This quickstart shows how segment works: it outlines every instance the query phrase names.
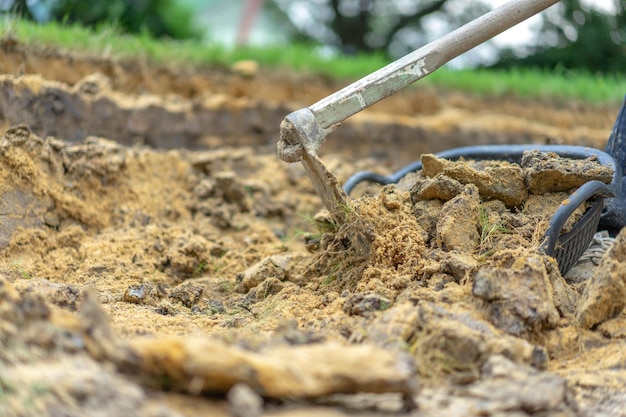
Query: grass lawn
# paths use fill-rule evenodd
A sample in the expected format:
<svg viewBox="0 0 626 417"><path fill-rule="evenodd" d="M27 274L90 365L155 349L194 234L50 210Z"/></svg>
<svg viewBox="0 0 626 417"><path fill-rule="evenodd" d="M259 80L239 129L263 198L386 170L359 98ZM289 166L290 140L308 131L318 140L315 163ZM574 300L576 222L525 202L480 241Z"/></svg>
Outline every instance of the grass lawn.
<svg viewBox="0 0 626 417"><path fill-rule="evenodd" d="M349 81L358 79L390 63L382 55L324 56L316 46L297 44L265 48L247 48L229 49L222 46L188 41L155 40L147 35L131 36L121 34L112 26L103 26L94 31L75 25L70 26L53 23L41 25L30 22L6 18L0 21L0 33L3 38L11 37L28 46L57 48L94 56L108 56L120 59L147 59L157 64L228 67L234 62L244 59L257 60L261 66L271 68L284 67L303 72L322 74L329 77ZM443 88L493 96L512 95L522 97L553 99L572 99L595 103L620 103L626 93L626 77L597 75L581 72L556 72L522 69L502 70L479 69L455 71L444 67L423 79L419 83Z"/></svg>

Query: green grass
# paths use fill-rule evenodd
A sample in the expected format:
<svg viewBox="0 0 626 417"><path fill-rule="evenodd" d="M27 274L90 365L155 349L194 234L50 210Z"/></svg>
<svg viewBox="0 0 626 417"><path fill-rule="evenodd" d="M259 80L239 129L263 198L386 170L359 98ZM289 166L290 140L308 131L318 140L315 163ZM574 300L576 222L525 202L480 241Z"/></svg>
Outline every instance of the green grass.
<svg viewBox="0 0 626 417"><path fill-rule="evenodd" d="M355 59L343 58L335 59L321 57L314 46L298 44L265 48L252 47L242 48L228 48L221 45L188 41L156 40L145 34L137 36L123 35L115 26L105 25L93 30L76 25L64 25L53 22L41 25L26 21L11 19L2 19L0 23L0 32L2 37L12 36L19 42L29 46L44 48L49 47L69 50L94 56L114 57L120 59L145 59L158 64L178 64L188 66L222 66L226 67L239 60L252 59L267 67L285 67L304 72L317 73L338 78L358 78L386 64L382 56L364 55Z"/></svg>
<svg viewBox="0 0 626 417"><path fill-rule="evenodd" d="M495 220L490 216L488 211L483 207L481 205L479 212L479 223L481 231L479 246L479 253L478 258L483 259L487 256L489 256L493 250L494 240L495 237L500 234L511 233L501 222L501 221L498 215Z"/></svg>
<svg viewBox="0 0 626 417"><path fill-rule="evenodd" d="M301 72L317 74L346 82L360 78L390 63L380 54L328 57L323 56L315 46L299 44L266 48L239 48L231 49L218 45L188 41L154 40L147 35L133 36L123 35L114 26L103 26L94 31L75 25L70 26L54 23L42 25L10 18L0 19L0 33L3 38L12 37L19 42L29 46L45 48L49 47L72 51L96 57L112 57L120 59L142 59L159 64L205 67L209 66L228 67L234 62L244 59L254 59L264 68L289 68ZM491 96L515 96L527 98L558 99L573 99L596 103L619 103L626 92L626 77L597 75L582 72L544 71L520 69L506 70L495 70L483 69L455 71L443 68L416 83L434 87Z"/></svg>
<svg viewBox="0 0 626 417"><path fill-rule="evenodd" d="M614 75L597 75L585 72L534 70L526 69L499 70L481 69L455 71L445 70L436 71L429 79L423 79L428 83L445 88L495 96L513 95L526 98L563 99L576 99L596 103L620 103L626 93L626 77Z"/></svg>

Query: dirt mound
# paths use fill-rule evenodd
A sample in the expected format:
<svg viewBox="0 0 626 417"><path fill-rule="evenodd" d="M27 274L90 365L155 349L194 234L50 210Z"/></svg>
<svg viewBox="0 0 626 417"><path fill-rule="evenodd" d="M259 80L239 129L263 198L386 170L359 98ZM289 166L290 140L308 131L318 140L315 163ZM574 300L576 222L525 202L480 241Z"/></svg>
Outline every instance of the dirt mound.
<svg viewBox="0 0 626 417"><path fill-rule="evenodd" d="M333 81L311 75L296 74L283 70L260 70L252 77L222 68L200 69L156 66L148 62L87 58L51 50L31 50L12 44L0 49L0 73L7 74L0 79L0 116L10 125L26 122L41 138L51 135L72 141L83 140L88 136L101 136L127 144L136 143L168 148L189 147L253 146L265 153L273 153L282 117L292 110L309 105L346 85L351 80ZM422 155L469 144L508 143L565 143L604 148L617 110L606 106L594 106L573 101L553 103L510 98L484 99L422 87L418 84L387 99L348 120L341 128L332 133L322 149L323 154L339 153L353 162L374 156L379 170L396 169Z"/></svg>
<svg viewBox="0 0 626 417"><path fill-rule="evenodd" d="M40 67L45 77L2 75L0 104L7 129L0 142L0 191L2 206L0 229L0 409L3 415L136 415L140 416L223 415L481 415L619 415L626 406L624 359L624 281L626 238L624 232L585 267L587 275L562 276L554 259L537 250L548 215L577 185L563 175L556 182L566 188L545 190L546 179L533 174L530 156L524 169L498 164L488 167L492 177L468 161L456 165L425 155L425 171L398 184L371 189L349 207L364 221L338 227L330 221L301 166L283 164L274 153L274 119L303 97L288 91L273 103L255 98L251 82L223 73L194 75L241 86L239 107L233 106L235 90L215 108L205 104L214 91L198 91L172 98L157 90L142 95L122 85L117 63L75 60L75 78L55 78L52 69ZM475 111L476 99L445 96L430 114L392 117L379 108L341 127L351 149L359 131L397 138L418 132L439 141L448 134L464 145L476 137L502 140L536 138L553 129L560 142L586 135L588 143L600 143L611 124L549 127L546 114L540 120L520 118L538 111L527 109L513 120L491 112L497 104L480 101L483 111ZM326 154L324 160L341 178L378 162L361 147L356 154ZM17 50L3 52L7 58L27 60L29 73L46 57ZM372 238L370 253L354 253L350 241L356 233ZM262 118L263 133L248 124L246 114ZM499 127L475 121L479 119L503 122ZM254 82L266 89L268 81L259 77ZM107 76L86 76L97 70Z"/></svg>

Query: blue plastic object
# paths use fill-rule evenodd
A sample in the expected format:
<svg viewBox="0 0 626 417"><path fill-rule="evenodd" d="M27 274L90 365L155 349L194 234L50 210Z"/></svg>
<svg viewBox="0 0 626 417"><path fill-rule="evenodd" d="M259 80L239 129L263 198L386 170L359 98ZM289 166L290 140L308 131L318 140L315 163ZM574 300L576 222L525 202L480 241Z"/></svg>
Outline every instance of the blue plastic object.
<svg viewBox="0 0 626 417"><path fill-rule="evenodd" d="M620 195L607 201L600 219L600 227L611 232L612 234L616 234L624 227L626 227L626 177L621 179ZM626 97L625 97L608 141L605 152L611 155L615 159L616 163L621 169L622 173L626 172Z"/></svg>

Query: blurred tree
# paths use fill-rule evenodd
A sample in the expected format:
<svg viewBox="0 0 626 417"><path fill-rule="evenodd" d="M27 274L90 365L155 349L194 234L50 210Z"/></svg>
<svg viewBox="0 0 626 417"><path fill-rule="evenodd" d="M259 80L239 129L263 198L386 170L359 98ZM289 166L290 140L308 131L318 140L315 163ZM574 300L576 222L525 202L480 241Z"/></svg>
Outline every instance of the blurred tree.
<svg viewBox="0 0 626 417"><path fill-rule="evenodd" d="M55 20L80 23L90 27L104 22L115 24L125 31L132 33L138 33L145 31L156 37L170 37L175 39L196 38L201 34L192 26L192 12L174 0L115 0L88 2L81 0L57 0L52 2L52 14Z"/></svg>
<svg viewBox="0 0 626 417"><path fill-rule="evenodd" d="M8 4L7 2L6 9L7 11L22 18L30 20L34 20L33 15L28 5L28 0L16 0Z"/></svg>
<svg viewBox="0 0 626 417"><path fill-rule="evenodd" d="M586 70L603 73L622 73L626 67L626 0L613 0L613 11L607 11L588 6L578 0L561 0L558 6L545 12L543 16L543 24L534 47L521 53L512 50L502 51L500 62L495 67L525 66L552 69L557 68L571 70Z"/></svg>
<svg viewBox="0 0 626 417"><path fill-rule="evenodd" d="M487 9L482 1L439 0L273 0L290 17L303 39L312 39L326 45L333 46L345 53L382 51L392 57L401 56L444 34L451 29L461 25L484 13Z"/></svg>
<svg viewBox="0 0 626 417"><path fill-rule="evenodd" d="M193 26L193 13L177 0L113 0L88 2L83 0L18 0L6 1L2 2L10 5L4 9L22 18L37 20L34 11L45 10L45 21L50 19L70 23L79 23L86 26L93 26L103 23L112 24L129 33L140 33L145 31L156 37L170 37L176 39L199 38L202 33Z"/></svg>

